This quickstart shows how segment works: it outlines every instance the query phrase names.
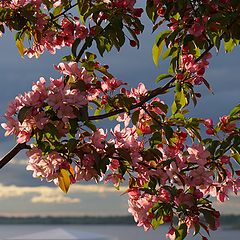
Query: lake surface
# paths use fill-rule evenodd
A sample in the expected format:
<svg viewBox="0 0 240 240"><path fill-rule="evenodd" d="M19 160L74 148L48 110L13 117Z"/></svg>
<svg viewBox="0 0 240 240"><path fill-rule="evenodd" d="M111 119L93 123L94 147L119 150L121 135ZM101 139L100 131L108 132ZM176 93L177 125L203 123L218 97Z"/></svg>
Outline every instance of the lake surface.
<svg viewBox="0 0 240 240"><path fill-rule="evenodd" d="M132 225L131 226L123 225L61 225L0 225L0 240L12 239L29 234L37 234L31 239L40 239L37 236L45 232L53 232L53 230L58 230L63 231L70 235L70 234L77 235L81 232L86 232L98 234L108 236L107 240L162 240L166 239L165 234L167 230L166 226L161 227L155 231L149 231L145 233L142 228L137 227ZM221 230L221 229L216 232L212 232L211 237L208 239L215 240L240 240L240 230ZM200 240L202 237L190 237L186 239L193 239ZM66 240L71 239L75 239L70 237L66 237ZM25 240L24 237L19 239ZM94 239L92 238L83 238L86 239ZM54 239L53 237L48 239ZM95 239L100 239L99 237Z"/></svg>

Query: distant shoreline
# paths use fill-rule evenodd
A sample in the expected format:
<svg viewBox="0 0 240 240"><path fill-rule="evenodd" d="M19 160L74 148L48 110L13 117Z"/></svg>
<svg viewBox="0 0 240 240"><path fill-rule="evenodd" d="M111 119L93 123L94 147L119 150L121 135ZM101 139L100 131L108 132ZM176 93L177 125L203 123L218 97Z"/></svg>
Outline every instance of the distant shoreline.
<svg viewBox="0 0 240 240"><path fill-rule="evenodd" d="M132 216L81 216L77 217L73 216L64 216L66 217L60 216L59 217L53 216L47 216L43 217L43 216L12 217L0 216L0 225L9 224L14 224L18 225L22 224L26 224L31 225L29 224L54 225L52 224L61 225L61 224L66 225L70 224L73 225L107 225L105 224L114 225L132 225L136 224L134 221ZM221 225L228 228L233 229L240 229L240 215L221 215Z"/></svg>
<svg viewBox="0 0 240 240"><path fill-rule="evenodd" d="M119 225L117 224L124 225L135 224L135 223L132 216L88 216L74 217L68 216L64 217L60 216L60 217L53 216L41 217L43 216L23 217L12 217L0 216L0 224L50 224L48 225L55 224L85 224L89 225L98 224L108 224Z"/></svg>

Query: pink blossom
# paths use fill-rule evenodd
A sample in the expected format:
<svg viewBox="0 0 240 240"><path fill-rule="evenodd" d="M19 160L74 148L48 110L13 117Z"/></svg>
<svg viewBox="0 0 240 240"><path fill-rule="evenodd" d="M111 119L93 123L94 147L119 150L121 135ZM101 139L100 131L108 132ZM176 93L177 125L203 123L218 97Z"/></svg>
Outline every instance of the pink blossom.
<svg viewBox="0 0 240 240"><path fill-rule="evenodd" d="M142 83L140 83L137 88L132 88L131 90L132 94L136 97L145 96L147 93L148 92L144 84Z"/></svg>
<svg viewBox="0 0 240 240"><path fill-rule="evenodd" d="M197 18L194 23L189 30L189 33L194 36L198 38L199 37L202 35L205 30L205 25L201 22L200 18Z"/></svg>
<svg viewBox="0 0 240 240"><path fill-rule="evenodd" d="M151 118L146 114L145 113L139 121L138 124L138 128L140 129L143 134L150 134L152 132L151 127L152 122L152 118Z"/></svg>
<svg viewBox="0 0 240 240"><path fill-rule="evenodd" d="M19 130L19 126L18 122L11 117L6 117L7 121L7 123L3 123L1 124L2 128L6 131L5 134L5 136L8 136L13 134L17 134Z"/></svg>
<svg viewBox="0 0 240 240"><path fill-rule="evenodd" d="M166 238L169 238L171 240L175 240L176 237L175 232L176 229L175 228L171 228L166 235Z"/></svg>
<svg viewBox="0 0 240 240"><path fill-rule="evenodd" d="M81 162L83 166L88 167L92 167L95 163L95 159L93 155L91 154L85 154L82 159Z"/></svg>
<svg viewBox="0 0 240 240"><path fill-rule="evenodd" d="M85 26L80 24L80 22L76 22L76 24L75 37L81 39L81 40L86 38L88 34L88 30Z"/></svg>
<svg viewBox="0 0 240 240"><path fill-rule="evenodd" d="M191 186L202 186L200 185L208 186L212 184L213 180L211 178L213 175L213 173L207 169L201 166L199 166L199 167L195 169L190 171L189 176L190 178L188 184Z"/></svg>
<svg viewBox="0 0 240 240"><path fill-rule="evenodd" d="M129 192L129 195L130 197L128 201L129 207L128 211L133 215L135 221L138 222L138 226L143 226L145 231L150 230L148 229L152 226L151 224L152 218L153 220L154 215L150 214L149 211L153 205L153 204L157 202L157 198L156 197L149 194L141 194L143 195L135 194L138 192L134 191L133 194L130 190Z"/></svg>
<svg viewBox="0 0 240 240"><path fill-rule="evenodd" d="M121 174L114 173L112 174L108 174L105 179L104 182L104 183L108 183L110 180L114 186L118 188L120 183L120 182L124 180Z"/></svg>
<svg viewBox="0 0 240 240"><path fill-rule="evenodd" d="M109 168L111 171L116 171L120 166L119 161L116 159L111 159L110 163Z"/></svg>
<svg viewBox="0 0 240 240"><path fill-rule="evenodd" d="M185 222L188 228L188 232L189 230L189 229L194 227L195 225L199 223L199 216L193 215L195 216L187 216L185 220Z"/></svg>
<svg viewBox="0 0 240 240"><path fill-rule="evenodd" d="M93 178L97 178L98 175L96 170L94 168L90 167L80 167L76 165L75 168L75 180L78 181L83 180L88 181L92 179Z"/></svg>
<svg viewBox="0 0 240 240"><path fill-rule="evenodd" d="M233 131L236 127L236 124L231 122L230 123L229 116L222 116L220 119L220 123L219 121L218 125L223 132L229 133Z"/></svg>
<svg viewBox="0 0 240 240"><path fill-rule="evenodd" d="M51 181L56 178L57 178L60 165L65 161L58 153L54 151L45 156L42 155L42 151L36 147L32 145L32 149L27 152L27 156L29 157L29 161L27 166L26 169L29 170L33 171L33 177L36 178L46 178L47 181Z"/></svg>
<svg viewBox="0 0 240 240"><path fill-rule="evenodd" d="M220 158L221 163L226 164L230 163L230 157L225 155Z"/></svg>
<svg viewBox="0 0 240 240"><path fill-rule="evenodd" d="M160 188L158 191L158 197L160 201L165 202L170 202L171 198L171 195L168 190L164 189L165 188Z"/></svg>
<svg viewBox="0 0 240 240"><path fill-rule="evenodd" d="M175 197L174 201L177 206L180 206L182 204L187 205L185 206L190 207L194 206L194 200L193 195L189 194L190 193L185 193L182 191L180 191L181 189L179 191L180 193Z"/></svg>
<svg viewBox="0 0 240 240"><path fill-rule="evenodd" d="M105 143L107 136L107 131L105 134L103 129L97 129L94 133L92 137L91 138L93 144L96 148L103 149L105 147Z"/></svg>
<svg viewBox="0 0 240 240"><path fill-rule="evenodd" d="M202 166L207 163L207 159L210 155L210 154L207 150L206 151L204 146L200 144L193 144L192 147L188 147L187 150L189 154L189 156L188 161L193 163L197 163L197 164Z"/></svg>
<svg viewBox="0 0 240 240"><path fill-rule="evenodd" d="M103 78L103 82L101 83L101 87L103 91L110 91L108 90L112 91L116 90L119 86L124 85L123 81L115 79L116 78L109 78L105 76Z"/></svg>
<svg viewBox="0 0 240 240"><path fill-rule="evenodd" d="M129 114L125 113L120 113L122 114L119 114L116 120L119 122L124 122L124 126L127 127L129 124L131 120L131 118Z"/></svg>

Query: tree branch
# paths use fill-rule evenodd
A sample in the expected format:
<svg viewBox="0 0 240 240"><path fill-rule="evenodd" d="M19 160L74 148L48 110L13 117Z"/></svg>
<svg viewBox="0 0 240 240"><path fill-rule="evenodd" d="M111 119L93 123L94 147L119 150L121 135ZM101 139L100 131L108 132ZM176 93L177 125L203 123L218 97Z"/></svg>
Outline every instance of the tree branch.
<svg viewBox="0 0 240 240"><path fill-rule="evenodd" d="M78 2L72 5L68 8L66 9L62 12L52 18L51 20L54 20L58 18L66 13L70 10L78 5Z"/></svg>
<svg viewBox="0 0 240 240"><path fill-rule="evenodd" d="M161 94L163 94L170 89L174 87L174 84L173 84L176 79L174 76L171 80L162 87L157 88L148 92L148 94L144 97L143 97L141 101L131 106L129 110L132 110L142 106L143 104L157 96ZM22 150L25 149L30 149L30 146L25 143L21 144L18 144L13 147L0 161L0 169L4 167L8 162ZM126 111L125 109L118 109L101 115L93 116L89 116L88 120L98 120L103 119L122 113ZM93 39L91 38L89 42L85 42L77 57L75 61L78 62L86 49L87 49L89 45ZM200 57L196 59L196 62L200 61L202 57L214 47L214 45L210 44L208 48L202 53Z"/></svg>
<svg viewBox="0 0 240 240"><path fill-rule="evenodd" d="M143 104L157 96L164 93L169 89L175 86L173 84L175 80L175 77L171 79L165 86L157 88L148 92L148 93L141 101L137 103L132 105L129 110L132 110L139 107L142 107ZM118 109L101 115L93 116L89 116L88 120L97 120L106 118L122 113L126 111L125 109Z"/></svg>
<svg viewBox="0 0 240 240"><path fill-rule="evenodd" d="M20 143L22 144L17 144L3 157L0 161L0 169L4 167L8 162L22 150L24 149L28 149L31 147L25 143Z"/></svg>

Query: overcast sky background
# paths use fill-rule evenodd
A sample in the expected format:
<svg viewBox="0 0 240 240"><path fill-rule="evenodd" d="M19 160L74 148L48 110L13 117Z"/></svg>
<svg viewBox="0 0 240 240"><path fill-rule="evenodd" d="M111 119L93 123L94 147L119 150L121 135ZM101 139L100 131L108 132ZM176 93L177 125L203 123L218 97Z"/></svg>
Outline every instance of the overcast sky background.
<svg viewBox="0 0 240 240"><path fill-rule="evenodd" d="M31 173L25 170L26 162L24 153L21 153L9 164L0 171L0 215L116 215L127 215L127 197L120 196L122 192L116 191L113 187L101 186L100 187L93 184L79 184L72 186L68 195L63 194L60 190L51 183L46 184L46 182L31 178ZM0 41L0 95L1 99L0 104L0 122L4 122L3 115L9 102L19 93L30 90L32 82L37 80L42 76L48 80L50 76L58 76L58 74L53 68L53 64L58 64L64 53L69 54L69 49L58 51L56 55L44 54L38 60L25 58L23 60L19 55L14 43L12 34L6 33ZM203 86L199 87L199 91L204 95L197 106L193 111L194 116L203 117L212 117L216 121L220 115L228 114L231 109L240 102L239 97L240 82L239 77L240 70L239 65L240 58L239 47L231 53L227 55L222 52L218 54L211 60L209 69L206 75L214 91L214 96ZM114 51L110 54L105 54L105 58L100 61L110 65L110 70L117 78L129 83L129 86L137 86L139 82L145 83L147 87L152 88L157 87L155 80L159 73L167 73L167 64L160 62L159 67L155 67L152 60L151 49L155 38L150 34L151 30L147 28L141 38L141 46L139 50L126 46L122 49L120 53ZM236 198L224 204L217 206L225 213L236 213L240 214L240 200ZM4 130L0 129L0 156L3 156L15 143L13 137L4 138ZM172 95L166 99L164 95L162 100L169 102L172 97Z"/></svg>

